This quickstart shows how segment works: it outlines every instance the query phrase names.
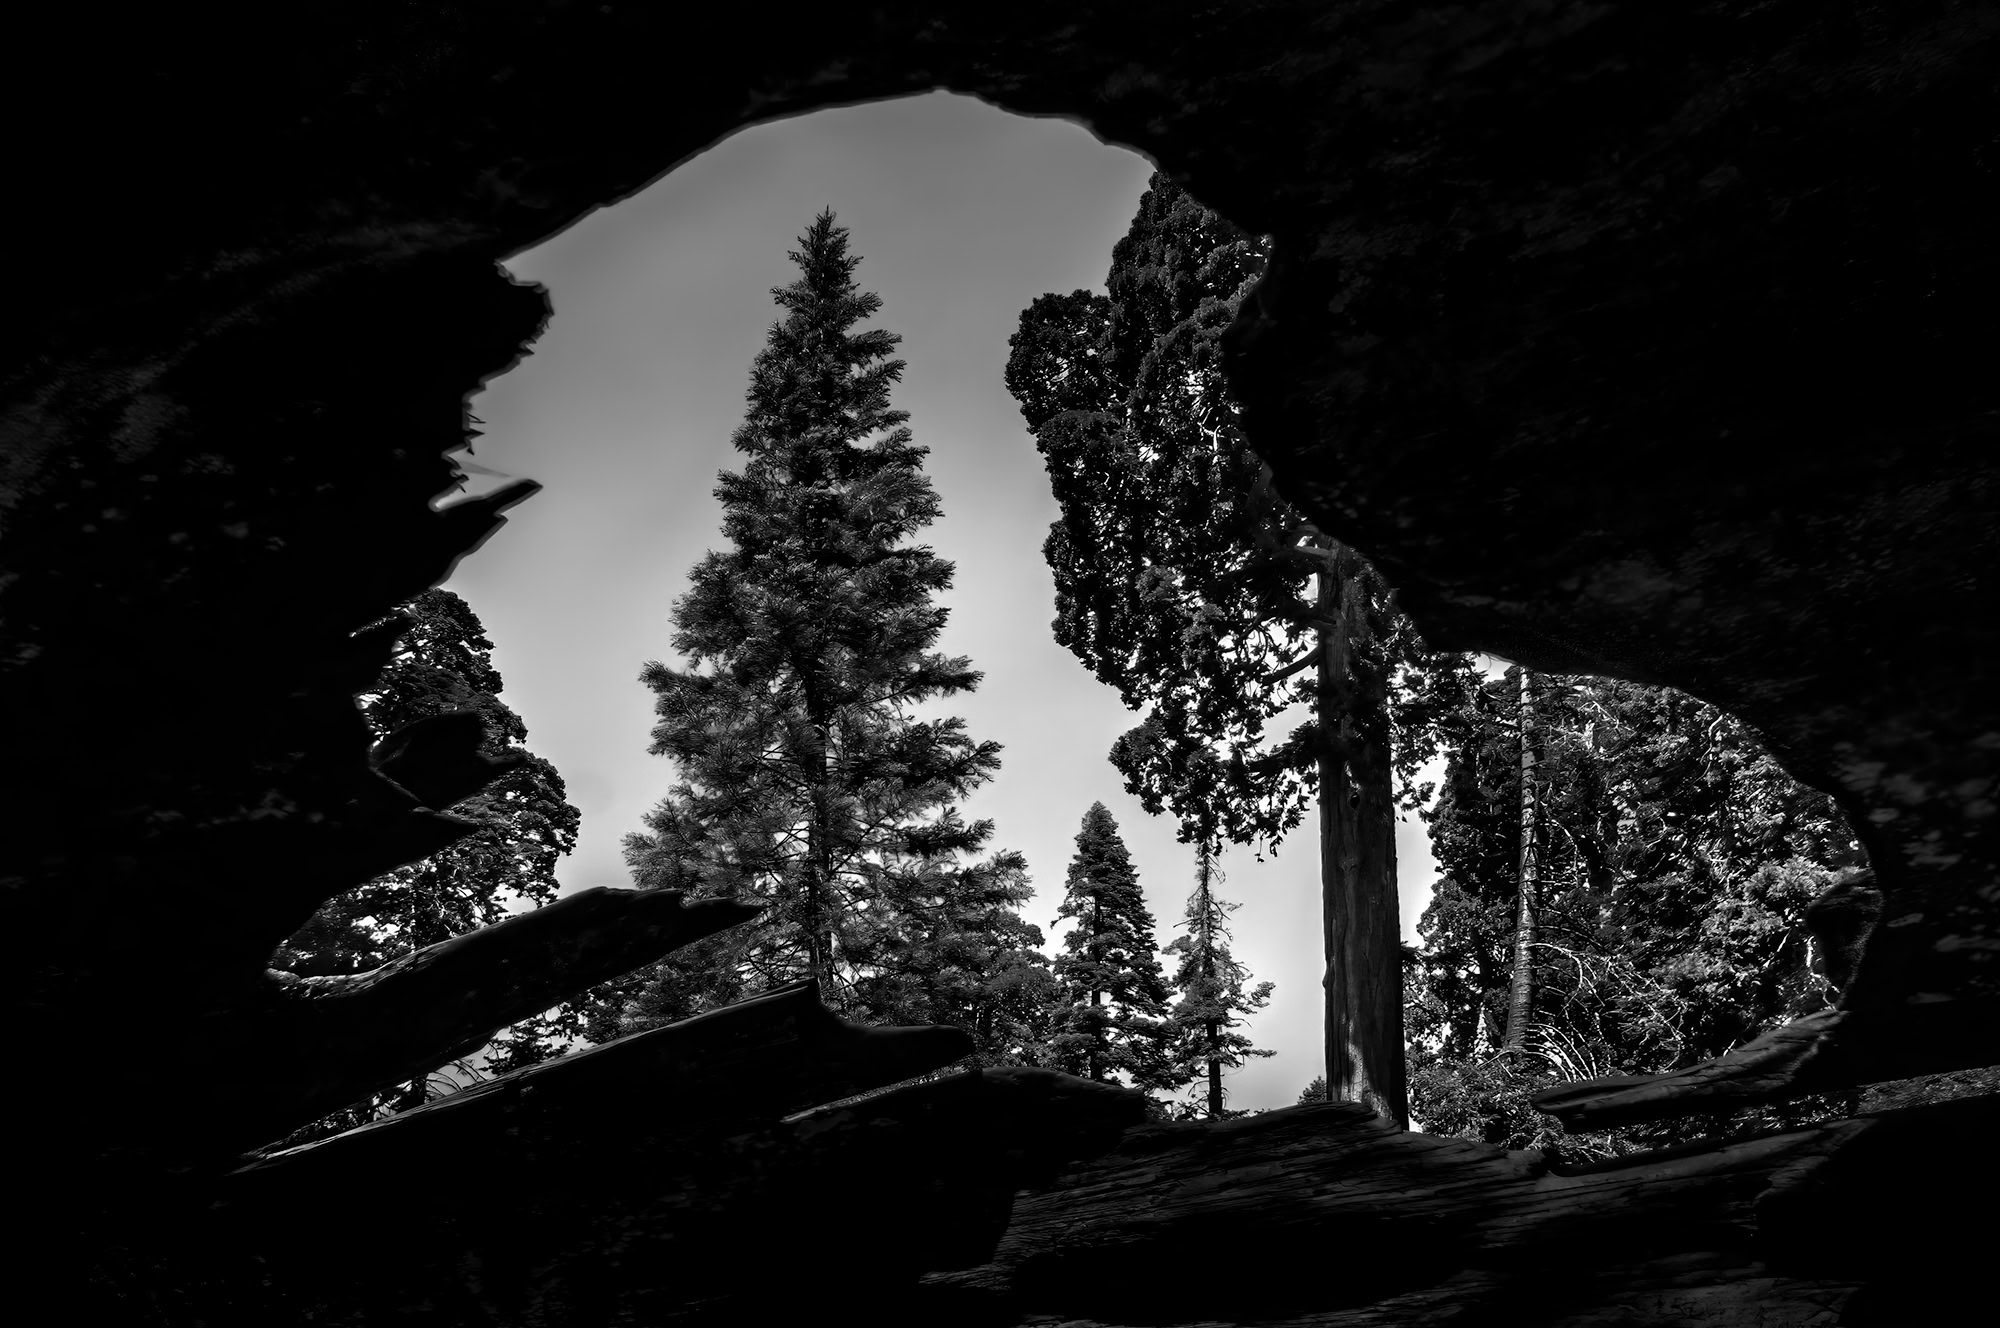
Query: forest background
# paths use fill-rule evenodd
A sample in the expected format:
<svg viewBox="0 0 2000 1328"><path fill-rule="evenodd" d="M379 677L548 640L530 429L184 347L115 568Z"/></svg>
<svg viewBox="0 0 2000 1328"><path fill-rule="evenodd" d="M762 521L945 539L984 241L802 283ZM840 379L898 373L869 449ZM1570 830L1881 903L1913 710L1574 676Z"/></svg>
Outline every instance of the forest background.
<svg viewBox="0 0 2000 1328"><path fill-rule="evenodd" d="M619 842L681 772L645 750L652 701L634 662L675 657L670 611L689 565L722 543L713 488L741 409L743 373L773 313L755 297L790 276L777 262L804 217L830 206L856 237L862 287L877 292L907 368L894 403L910 413L945 515L919 538L959 566L940 647L986 675L978 690L918 707L918 719L962 716L975 736L1004 743L999 778L973 793L964 813L998 823L991 848L1025 852L1045 954L1064 948L1057 908L1079 808L1115 808L1162 945L1171 940L1197 861L1172 819L1146 816L1105 754L1136 720L1050 633L1053 586L1039 546L1056 508L1038 457L997 371L1020 312L1039 294L1097 288L1150 168L1058 121L1024 121L943 95L827 113L741 133L651 189L511 262L515 274L548 287L557 315L534 355L472 403L483 438L461 461L473 492L525 472L549 487L446 583L483 622L506 683L494 730L538 755L517 779L515 848L504 849L534 898L629 878ZM1483 657L1450 713L1455 761L1416 774L1446 785L1425 826L1406 813L1396 835L1417 1125L1522 1146L1548 1143L1521 1095L1550 1076L1653 1070L1719 1053L1763 1024L1823 1002L1826 984L1808 971L1799 912L1853 854L1824 801L1797 789L1727 720L1682 698L1578 680L1532 680L1545 697L1531 731L1548 769L1538 785L1548 913L1535 950L1543 989L1534 1018L1505 1001L1523 817L1511 699L1526 684ZM1241 1031L1276 1054L1228 1075L1231 1109L1287 1106L1323 1068L1318 836L1301 826L1278 858L1235 846L1224 856L1237 959L1260 988L1275 981L1280 995ZM421 647L370 706L434 714L447 701ZM1249 241L1213 217L1157 252L1188 281L1209 245ZM418 944L487 920L411 915ZM418 643L463 601L433 594L419 607ZM1486 1058L1526 1026L1528 1058L1500 1071ZM1146 208L1185 206L1157 179ZM1437 885L1433 840L1451 878ZM1276 716L1274 737L1307 715ZM1107 563L1115 587L1133 574Z"/></svg>
<svg viewBox="0 0 2000 1328"><path fill-rule="evenodd" d="M959 95L935 95L828 111L741 131L647 190L508 262L515 276L547 285L556 315L533 354L471 402L482 436L465 462L473 493L522 475L546 486L445 583L479 613L530 748L557 767L583 819L576 850L555 868L564 891L630 882L619 844L673 781L669 761L646 754L655 698L636 678L644 660L671 659L669 609L702 552L721 546L715 473L741 464L728 439L741 420L748 368L776 314L766 291L796 275L785 255L817 210L832 206L863 259L856 278L885 301L876 323L904 337L896 353L909 363L895 401L908 412L945 514L922 538L958 566L942 648L986 672L979 690L938 706L1004 747L998 776L966 802L966 816L996 821L995 846L1022 851L1038 892L1024 911L1055 951L1063 928L1054 925L1080 816L1096 800L1114 812L1165 944L1192 888L1195 862L1168 817L1147 817L1105 755L1137 717L1049 634L1055 592L1040 546L1057 511L1041 460L1001 377L1020 312L1043 292L1100 287L1152 167L1062 121L1014 117ZM1278 1052L1231 1075L1232 1108L1288 1106L1321 1070L1321 929L1316 847L1305 830L1264 863L1237 847L1222 858L1238 959L1277 990L1251 1026L1259 1045ZM1434 877L1424 826L1410 817L1399 834L1404 939L1412 941Z"/></svg>

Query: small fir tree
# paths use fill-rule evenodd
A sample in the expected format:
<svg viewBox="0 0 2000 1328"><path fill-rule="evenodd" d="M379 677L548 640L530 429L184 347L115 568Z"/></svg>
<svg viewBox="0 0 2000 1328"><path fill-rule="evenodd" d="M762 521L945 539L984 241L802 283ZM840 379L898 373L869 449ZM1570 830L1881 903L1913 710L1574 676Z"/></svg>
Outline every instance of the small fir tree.
<svg viewBox="0 0 2000 1328"><path fill-rule="evenodd" d="M1166 946L1166 952L1180 955L1173 985L1181 994L1170 1013L1172 1078L1194 1085L1194 1112L1212 1120L1245 1115L1225 1108L1223 1071L1238 1068L1247 1057L1270 1057L1273 1051L1256 1048L1248 1035L1238 1031L1245 1017L1267 1006L1274 984L1267 980L1248 990L1249 972L1231 953L1228 917L1240 905L1223 900L1216 891L1223 878L1214 847L1197 844L1197 883L1189 898L1183 924L1187 932Z"/></svg>
<svg viewBox="0 0 2000 1328"><path fill-rule="evenodd" d="M1136 1088L1173 1088L1175 1072L1168 1053L1167 988L1157 955L1155 921L1145 904L1139 882L1114 818L1100 801L1084 815L1058 916L1077 919L1052 967L1060 992L1049 1043L1056 1068L1101 1082L1125 1073Z"/></svg>

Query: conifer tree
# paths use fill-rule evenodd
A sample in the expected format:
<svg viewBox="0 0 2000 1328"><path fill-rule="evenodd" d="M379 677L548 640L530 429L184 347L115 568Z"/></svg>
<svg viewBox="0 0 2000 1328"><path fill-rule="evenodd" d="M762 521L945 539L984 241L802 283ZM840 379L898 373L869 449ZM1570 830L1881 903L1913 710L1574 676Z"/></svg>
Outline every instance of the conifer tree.
<svg viewBox="0 0 2000 1328"><path fill-rule="evenodd" d="M1019 853L1004 852L971 864L935 862L886 878L893 892L884 915L895 919L875 947L876 972L857 983L859 1004L873 1018L894 1025L946 1024L973 1034L975 1063L985 1066L1042 1065L1047 1059L1048 1022L1057 991L1039 929L1021 916L1019 909L1034 893Z"/></svg>
<svg viewBox="0 0 2000 1328"><path fill-rule="evenodd" d="M903 371L892 332L857 326L881 307L879 296L859 290L847 232L822 211L791 254L800 278L771 292L784 313L753 363L745 418L731 441L748 460L717 485L729 547L704 556L672 613L681 668L650 661L640 677L657 696L651 752L673 759L681 778L624 847L637 882L769 902L764 918L693 945L615 987L616 1009L592 1022L593 1039L686 1016L796 980L813 978L832 1009L879 1020L913 1008L992 1011L961 987L972 969L994 984L1029 934L999 921L1026 888L1015 858L963 866L991 837L990 822L963 822L956 804L997 769L999 745L970 739L960 718L916 719L913 707L973 690L981 676L966 660L933 650L948 613L932 599L951 585L953 565L913 538L941 514L904 412L891 408L889 391ZM992 952L972 961L951 948L976 919Z"/></svg>
<svg viewBox="0 0 2000 1328"><path fill-rule="evenodd" d="M1167 1019L1169 994L1158 958L1154 918L1145 904L1135 869L1112 814L1099 801L1083 817L1058 916L1077 919L1064 938L1064 952L1054 960L1053 969L1060 991L1049 1044L1056 1068L1101 1082L1126 1073L1135 1087L1149 1089L1177 1087L1168 1045L1173 1030Z"/></svg>
<svg viewBox="0 0 2000 1328"><path fill-rule="evenodd" d="M1223 878L1215 852L1198 844L1196 886L1189 898L1183 924L1187 931L1165 948L1181 957L1172 985L1182 994L1170 1012L1172 1077L1196 1084L1205 1117L1212 1120L1245 1114L1224 1109L1223 1071L1239 1067L1246 1057L1270 1057L1273 1051L1256 1048L1248 1035L1237 1031L1245 1016L1267 1006L1274 984L1267 980L1246 991L1250 972L1231 954L1228 917L1240 905L1223 900L1216 890Z"/></svg>
<svg viewBox="0 0 2000 1328"><path fill-rule="evenodd" d="M1127 234L1114 248L1105 296L1083 291L1039 297L1020 317L1006 378L1041 451L1061 513L1044 548L1057 585L1056 636L1145 719L1116 743L1110 757L1149 813L1174 812L1184 839L1215 847L1222 838L1274 850L1312 808L1318 812L1326 956L1326 1048L1336 1096L1366 1101L1396 1120L1405 1117L1394 842L1397 771L1404 777L1406 806L1422 801L1413 777L1437 744L1430 721L1453 708L1466 683L1462 661L1425 654L1375 571L1283 500L1270 469L1246 445L1222 371L1220 337L1263 265L1267 249L1156 172ZM1310 717L1282 739L1267 738L1266 725L1294 706L1310 707Z"/></svg>
<svg viewBox="0 0 2000 1328"><path fill-rule="evenodd" d="M492 643L469 603L451 591L436 587L417 596L398 609L410 622L373 690L362 697L362 715L378 740L415 721L455 712L477 713L485 727L484 755L509 757L515 762L485 789L449 809L453 814L482 822L480 831L418 863L396 869L329 901L273 955L270 966L306 977L364 972L427 946L477 929L557 897L556 865L575 845L580 819L553 764L526 749L527 726L499 697L504 682L491 660ZM582 1027L575 1011L561 1008L507 1030L487 1049L487 1070L514 1068L556 1055ZM382 1111L418 1105L441 1086L421 1078L385 1091L295 1133L294 1143L365 1123Z"/></svg>

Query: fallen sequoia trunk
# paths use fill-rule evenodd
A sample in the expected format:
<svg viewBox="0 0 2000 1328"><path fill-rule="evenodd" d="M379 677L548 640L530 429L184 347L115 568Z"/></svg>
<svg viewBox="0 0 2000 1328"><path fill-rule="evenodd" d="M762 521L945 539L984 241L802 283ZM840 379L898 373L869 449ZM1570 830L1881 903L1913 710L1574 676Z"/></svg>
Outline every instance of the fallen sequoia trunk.
<svg viewBox="0 0 2000 1328"><path fill-rule="evenodd" d="M799 1096L929 1059L916 1038L842 1025L801 988L509 1077L335 1139L254 1160L229 1179L206 1221L188 1224L189 1248L235 1251L232 1267L187 1255L172 1280L209 1291L183 1319L216 1326L278 1322L559 1325L788 1323L963 1326L1359 1328L1363 1325L1712 1325L1716 1328L1881 1328L1964 1321L1992 1227L1964 1211L2000 1183L2000 1095L1970 1098L1581 1167L1552 1166L1543 1155L1400 1131L1357 1103L1314 1104L1221 1123L1135 1126L1136 1094L1040 1070L971 1071L780 1117ZM828 1078L783 1067L844 1064Z"/></svg>
<svg viewBox="0 0 2000 1328"><path fill-rule="evenodd" d="M298 1122L338 1109L404 1077L421 1076L444 1062L474 1053L507 1024L530 1017L574 991L629 971L636 963L758 916L762 906L729 899L686 900L680 891L595 888L572 893L543 907L421 949L369 972L312 978L267 970L276 998L254 1006L232 1079L250 1081L239 1093L235 1122L245 1139L268 1139ZM938 1036L947 1029L897 1030Z"/></svg>
<svg viewBox="0 0 2000 1328"><path fill-rule="evenodd" d="M1020 1187L1051 1182L1060 1165L1105 1149L1143 1115L1143 1099L1130 1091L1038 1070L964 1071L847 1103L830 1100L944 1067L971 1050L967 1035L950 1028L861 1028L826 1012L811 982L514 1073L331 1139L255 1158L223 1181L207 1214L189 1222L167 1283L205 1286L182 1317L209 1324L321 1323L574 1324L748 1321L795 1302L825 1321L846 1297L874 1312L929 1271L970 1266L991 1256ZM206 1252L236 1251L225 1264Z"/></svg>
<svg viewBox="0 0 2000 1328"><path fill-rule="evenodd" d="M1993 1228L1963 1209L1986 1201L2000 1175L2000 1097L1983 1097L1576 1168L1549 1165L1541 1154L1397 1131L1355 1103L1310 1104L1219 1124L1145 1126L1041 1192L1021 1197L994 1259L977 1268L926 1277L909 1321L971 1325L1259 1325L1330 1328L1370 1325L1755 1325L1760 1328L1948 1323L1952 1306L1969 1304Z"/></svg>

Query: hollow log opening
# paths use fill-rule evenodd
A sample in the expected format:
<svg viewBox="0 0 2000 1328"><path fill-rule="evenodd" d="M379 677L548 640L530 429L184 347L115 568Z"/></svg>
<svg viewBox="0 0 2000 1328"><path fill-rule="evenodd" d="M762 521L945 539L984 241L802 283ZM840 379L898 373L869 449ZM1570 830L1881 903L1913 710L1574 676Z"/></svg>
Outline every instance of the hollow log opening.
<svg viewBox="0 0 2000 1328"><path fill-rule="evenodd" d="M1799 777L1837 798L1868 848L1880 921L1839 937L1853 973L1838 1010L1659 1081L1565 1086L1544 1105L1568 1122L1600 1122L2000 1063L1996 634L1996 336L2000 6L1519 4L949 5L717 11L526 1L499 6L361 4L261 12L62 13L2 92L19 133L5 366L0 647L16 790L5 855L9 1009L33 1048L4 1112L21 1150L14 1190L38 1228L12 1248L17 1286L82 1286L136 1321L258 1321L257 1268L325 1273L294 1237L327 1190L368 1185L391 1207L416 1162L276 1163L296 1184L245 1177L241 1153L362 1083L388 1083L547 996L730 923L660 892L606 892L526 928L511 923L333 1001L301 1000L262 965L318 903L466 832L437 806L482 774L469 751L376 761L354 701L391 644L360 630L449 572L533 486L436 511L470 394L529 349L548 306L497 264L754 122L944 87L1022 114L1064 116L1143 154L1274 249L1227 341L1249 437L1289 500L1381 568L1432 645L1678 687L1747 719ZM1942 1210L1979 1135L1972 1107L1934 1129L1852 1121L1755 1152L1651 1163L1674 1203L1616 1208L1631 1285L1533 1301L1556 1261L1508 1224L1583 1230L1600 1203L1497 1150L1372 1141L1314 1108L1253 1131L1115 1136L1130 1105L1067 1080L937 1080L827 1123L773 1117L822 1100L773 1067L734 1124L653 1125L639 1166L536 1097L556 1072L505 1108L433 1110L402 1133L500 1130L535 1185L481 1201L564 1207L608 1195L600 1242L571 1261L508 1259L471 1224L338 1311L362 1323L428 1303L437 1322L660 1319L744 1288L705 1284L683 1304L625 1240L677 1249L688 1194L731 1209L713 1228L771 1247L802 1177L888 1177L872 1212L920 1228L928 1203L954 1215L896 1261L835 1239L836 1267L864 1290L992 1261L956 1302L1006 1323L1047 1310L1104 1322L1183 1322L1153 1301L1126 1318L1079 1288L1120 1257L1135 1286L1222 1219L1165 1210L1097 1246L1036 1251L1062 1221L1006 1209L1014 1190L1099 1153L1141 1206L1286 1165L1296 1141L1336 1188L1391 1177L1367 1206L1276 1205L1292 1248L1358 1255L1421 1238L1440 1261L1386 1264L1317 1301L1247 1297L1242 1315L1321 1324L1459 1307L1497 1322L1896 1322L1898 1299L1970 1284L1961 1222L1868 1236L1871 1204ZM905 1044L823 1084L876 1086L952 1059L947 1032ZM207 1263L173 1235L222 1200L235 1234ZM365 1282L375 1256L350 1244L366 1209L320 1244ZM1490 1209L1413 1198L1456 1167ZM671 1089L635 1070L620 1113ZM1792 1194L1838 1227L1813 1246ZM394 1158L398 1147L342 1135L351 1157Z"/></svg>

